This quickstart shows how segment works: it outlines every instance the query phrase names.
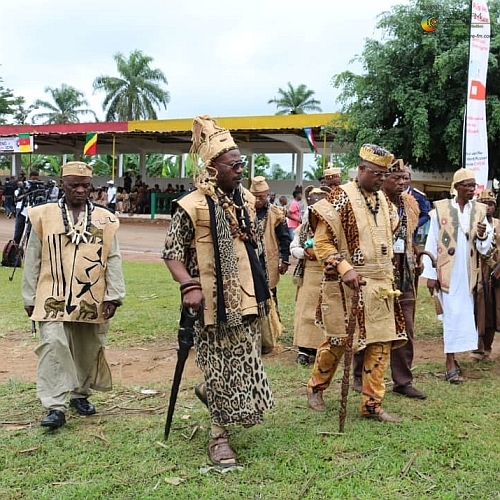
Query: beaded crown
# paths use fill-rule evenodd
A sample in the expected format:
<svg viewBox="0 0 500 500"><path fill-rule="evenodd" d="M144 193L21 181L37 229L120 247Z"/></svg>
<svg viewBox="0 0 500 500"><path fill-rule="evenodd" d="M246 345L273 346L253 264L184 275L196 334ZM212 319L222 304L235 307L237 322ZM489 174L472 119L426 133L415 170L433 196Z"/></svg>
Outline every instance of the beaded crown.
<svg viewBox="0 0 500 500"><path fill-rule="evenodd" d="M191 153L198 154L204 164L209 162L226 152L233 149L238 149L238 147L227 129L220 127L214 119L207 115L201 115L194 118L192 129L192 142Z"/></svg>
<svg viewBox="0 0 500 500"><path fill-rule="evenodd" d="M372 144L363 144L360 149L359 156L361 159L382 167L387 168L391 165L394 159L394 155L385 149L380 146Z"/></svg>

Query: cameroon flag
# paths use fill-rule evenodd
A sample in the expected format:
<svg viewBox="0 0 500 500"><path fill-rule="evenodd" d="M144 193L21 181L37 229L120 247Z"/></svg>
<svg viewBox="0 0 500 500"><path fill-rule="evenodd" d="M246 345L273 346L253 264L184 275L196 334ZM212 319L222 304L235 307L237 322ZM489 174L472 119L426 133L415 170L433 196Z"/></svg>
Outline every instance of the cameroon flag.
<svg viewBox="0 0 500 500"><path fill-rule="evenodd" d="M29 133L22 133L18 135L19 152L22 153L28 153L32 151L31 146L31 137Z"/></svg>
<svg viewBox="0 0 500 500"><path fill-rule="evenodd" d="M86 133L86 141L83 150L83 154L86 155L96 155L97 153L97 138L98 134L93 132L89 132L91 133Z"/></svg>

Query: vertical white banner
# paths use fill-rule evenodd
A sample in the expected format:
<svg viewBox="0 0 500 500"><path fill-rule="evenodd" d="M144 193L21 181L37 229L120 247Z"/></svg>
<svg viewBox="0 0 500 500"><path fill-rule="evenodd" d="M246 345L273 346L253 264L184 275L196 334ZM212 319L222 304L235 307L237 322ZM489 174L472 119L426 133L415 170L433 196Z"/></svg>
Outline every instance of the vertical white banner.
<svg viewBox="0 0 500 500"><path fill-rule="evenodd" d="M486 96L486 85L490 40L490 18L486 0L473 0L471 12L470 48L468 74L468 89L466 115L465 142L465 168L475 171L478 193L486 188L488 177L488 147L485 100Z"/></svg>

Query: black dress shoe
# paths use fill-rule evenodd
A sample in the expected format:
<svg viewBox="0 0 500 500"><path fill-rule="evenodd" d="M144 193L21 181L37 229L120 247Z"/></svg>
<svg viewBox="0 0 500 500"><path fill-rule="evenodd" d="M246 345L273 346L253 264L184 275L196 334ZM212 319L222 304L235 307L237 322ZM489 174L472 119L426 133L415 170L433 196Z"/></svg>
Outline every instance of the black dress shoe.
<svg viewBox="0 0 500 500"><path fill-rule="evenodd" d="M400 387L395 387L393 390L394 393L405 396L409 398L422 399L426 399L426 395L411 385Z"/></svg>
<svg viewBox="0 0 500 500"><path fill-rule="evenodd" d="M41 426L50 428L52 429L56 429L62 426L66 423L65 415L63 411L57 410L50 410L48 414L41 422Z"/></svg>
<svg viewBox="0 0 500 500"><path fill-rule="evenodd" d="M69 406L76 410L78 414L86 416L95 414L96 410L95 411L95 406L88 401L87 398L70 398Z"/></svg>

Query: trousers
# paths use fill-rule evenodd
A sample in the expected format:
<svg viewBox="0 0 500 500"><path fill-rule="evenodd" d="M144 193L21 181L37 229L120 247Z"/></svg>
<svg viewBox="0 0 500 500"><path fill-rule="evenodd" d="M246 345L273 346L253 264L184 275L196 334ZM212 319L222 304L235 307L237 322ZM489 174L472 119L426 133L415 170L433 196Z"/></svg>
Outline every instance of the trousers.
<svg viewBox="0 0 500 500"><path fill-rule="evenodd" d="M408 341L403 346L396 349L392 349L390 355L390 365L393 383L393 388L405 387L413 384L412 366L414 355L414 333L415 297L413 291L407 291L402 294L399 300L403 313ZM361 379L362 373L364 352L360 351L353 356L353 375L355 379Z"/></svg>
<svg viewBox="0 0 500 500"><path fill-rule="evenodd" d="M364 350L364 354L362 370L362 396L361 411L362 415L375 414L380 412L382 400L385 394L385 390L384 375L389 362L392 342L380 342L369 344ZM308 389L313 392L324 391L330 384L345 351L345 342L341 345L333 345L328 339L318 347L313 370L312 376L308 383Z"/></svg>

